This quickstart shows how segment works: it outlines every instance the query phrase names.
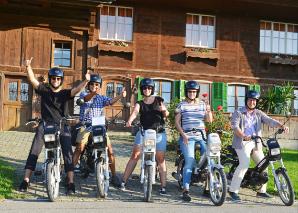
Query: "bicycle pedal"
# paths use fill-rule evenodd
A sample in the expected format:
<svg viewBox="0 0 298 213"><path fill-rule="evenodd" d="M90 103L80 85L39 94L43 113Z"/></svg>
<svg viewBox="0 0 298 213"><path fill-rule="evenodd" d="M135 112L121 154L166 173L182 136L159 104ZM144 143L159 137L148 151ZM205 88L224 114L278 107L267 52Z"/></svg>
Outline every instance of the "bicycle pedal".
<svg viewBox="0 0 298 213"><path fill-rule="evenodd" d="M140 178L140 176L138 175L132 175L131 179L132 178L134 180L136 180Z"/></svg>

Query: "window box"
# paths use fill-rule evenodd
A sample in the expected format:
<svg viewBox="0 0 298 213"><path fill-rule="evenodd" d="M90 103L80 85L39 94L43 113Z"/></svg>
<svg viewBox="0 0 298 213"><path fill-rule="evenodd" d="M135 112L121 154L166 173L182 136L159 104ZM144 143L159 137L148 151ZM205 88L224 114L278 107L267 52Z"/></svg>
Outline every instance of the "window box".
<svg viewBox="0 0 298 213"><path fill-rule="evenodd" d="M274 57L270 57L268 63L271 64L279 64L290 65L294 66L298 65L298 59L286 58Z"/></svg>
<svg viewBox="0 0 298 213"><path fill-rule="evenodd" d="M220 59L220 54L217 52L215 52L216 50L200 48L193 48L189 49L186 49L185 51L186 57L186 61L188 57L198 58L209 59L213 59L217 60Z"/></svg>
<svg viewBox="0 0 298 213"><path fill-rule="evenodd" d="M133 51L133 47L132 43L125 42L121 41L101 41L103 40L99 41L98 50L99 51L106 51L119 52L123 52L132 53Z"/></svg>

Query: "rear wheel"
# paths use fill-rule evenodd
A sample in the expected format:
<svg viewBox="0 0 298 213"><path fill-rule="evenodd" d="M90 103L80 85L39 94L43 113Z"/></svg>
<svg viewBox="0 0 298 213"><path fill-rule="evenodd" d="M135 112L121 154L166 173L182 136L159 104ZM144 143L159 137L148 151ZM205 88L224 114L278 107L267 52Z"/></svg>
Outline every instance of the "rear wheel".
<svg viewBox="0 0 298 213"><path fill-rule="evenodd" d="M147 202L151 201L152 193L152 186L153 170L153 166L149 165L150 166L145 166L144 177L143 187L144 191L144 200Z"/></svg>
<svg viewBox="0 0 298 213"><path fill-rule="evenodd" d="M279 195L282 201L286 206L290 206L293 205L294 201L294 196L295 198L293 187L290 180L288 175L285 170L281 169L277 169L276 172L278 184L277 184L275 179L275 184L278 185L280 185L280 189L277 187Z"/></svg>
<svg viewBox="0 0 298 213"><path fill-rule="evenodd" d="M59 194L59 182L58 173L59 173L56 163L55 165L53 161L51 161L46 164L46 183L47 193L49 198L52 202L56 200Z"/></svg>
<svg viewBox="0 0 298 213"><path fill-rule="evenodd" d="M226 198L227 188L227 183L225 174L223 169L219 169L215 167L214 167L211 175L212 175L213 182L211 182L211 178L209 178L210 194L211 201L217 206L221 206L224 202Z"/></svg>

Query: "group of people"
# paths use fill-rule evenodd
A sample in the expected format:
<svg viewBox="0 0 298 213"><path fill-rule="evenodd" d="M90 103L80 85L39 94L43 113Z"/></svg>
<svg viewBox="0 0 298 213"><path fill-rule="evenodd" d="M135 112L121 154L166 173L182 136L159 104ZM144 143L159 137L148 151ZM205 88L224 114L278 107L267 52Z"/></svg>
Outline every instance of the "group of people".
<svg viewBox="0 0 298 213"><path fill-rule="evenodd" d="M60 68L53 68L48 71L48 84L40 83L34 75L31 65L32 58L26 61L26 69L28 73L28 78L37 94L41 96L41 117L43 121L47 121L54 122L58 124L62 118L68 115L68 101L81 91L80 98L85 100L80 109L80 122L86 122L91 121L92 117L101 115L102 111L105 106L113 105L121 98L126 96L126 91L124 87L120 94L113 99L105 96L101 95L102 78L96 74L91 74L88 70L84 80L78 86L71 89L62 89L64 74ZM245 102L245 107L236 110L233 114L231 124L234 131L233 144L239 158L240 163L235 172L229 191L232 200L238 201L241 200L238 194L241 182L248 168L251 154L253 159L257 164L264 156L261 147L255 147L253 142L250 136L256 135L261 136L261 123L265 123L273 127L279 127L288 130L285 126L269 117L264 113L256 108L260 95L257 91L249 90L246 95ZM175 111L175 124L177 129L180 134L179 144L185 159L185 163L183 171L183 186L182 199L187 202L191 201L189 190L191 179L192 169L195 163L194 148L197 142L200 144L201 157L206 150L206 145L202 138L195 136L189 136L188 132L195 128L205 131L205 122L212 122L213 118L210 105L205 101L199 98L200 90L200 86L198 82L192 80L185 83L185 100L179 103ZM165 130L165 120L169 113L162 97L154 96L155 85L153 80L149 78L143 78L140 83L140 91L144 99L137 101L131 114L126 123L126 127L131 127L134 120L140 115L140 123L144 130L149 129L153 129L157 131L156 151L156 159L158 164L161 186L159 191L160 195L167 195L166 186L166 180L167 172L165 160L165 155L167 143L167 138ZM76 145L74 153L72 149L71 136L69 126L65 124L61 136L61 145L67 177L67 193L75 193L74 176L74 168L78 163L81 154L87 144L90 131L83 126L80 128L76 137ZM115 160L112 145L108 137L107 138L108 153L110 161L110 168L114 185L119 186L121 190L125 190L126 184L136 165L140 157L141 151L142 136L140 131L137 131L131 156L127 164L123 175L120 182L116 175ZM42 149L44 143L43 134L44 130L42 124L39 124L26 162L24 178L19 187L19 191L27 191L30 181L31 174L35 169L38 157ZM266 185L264 185L256 195L266 197L271 197L266 192ZM87 91L81 92L86 87ZM207 189L203 193L208 193ZM89 113L85 113L87 109Z"/></svg>

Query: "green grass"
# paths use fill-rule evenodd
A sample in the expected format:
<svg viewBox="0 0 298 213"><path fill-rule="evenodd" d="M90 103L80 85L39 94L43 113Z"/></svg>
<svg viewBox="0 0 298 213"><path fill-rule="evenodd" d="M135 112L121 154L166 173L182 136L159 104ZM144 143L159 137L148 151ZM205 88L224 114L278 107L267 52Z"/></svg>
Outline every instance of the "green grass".
<svg viewBox="0 0 298 213"><path fill-rule="evenodd" d="M12 166L8 165L4 160L3 162L0 158L0 199L9 198L13 198L13 188L15 180L15 170Z"/></svg>
<svg viewBox="0 0 298 213"><path fill-rule="evenodd" d="M298 197L298 150L282 150L282 158L288 174L290 178L292 184L294 188L295 194L295 198L297 201ZM267 189L268 193L277 195L278 192L277 191L274 187L274 179L272 173L271 167L270 165L268 169L269 177L268 187ZM275 167L276 170L278 167L278 162Z"/></svg>

